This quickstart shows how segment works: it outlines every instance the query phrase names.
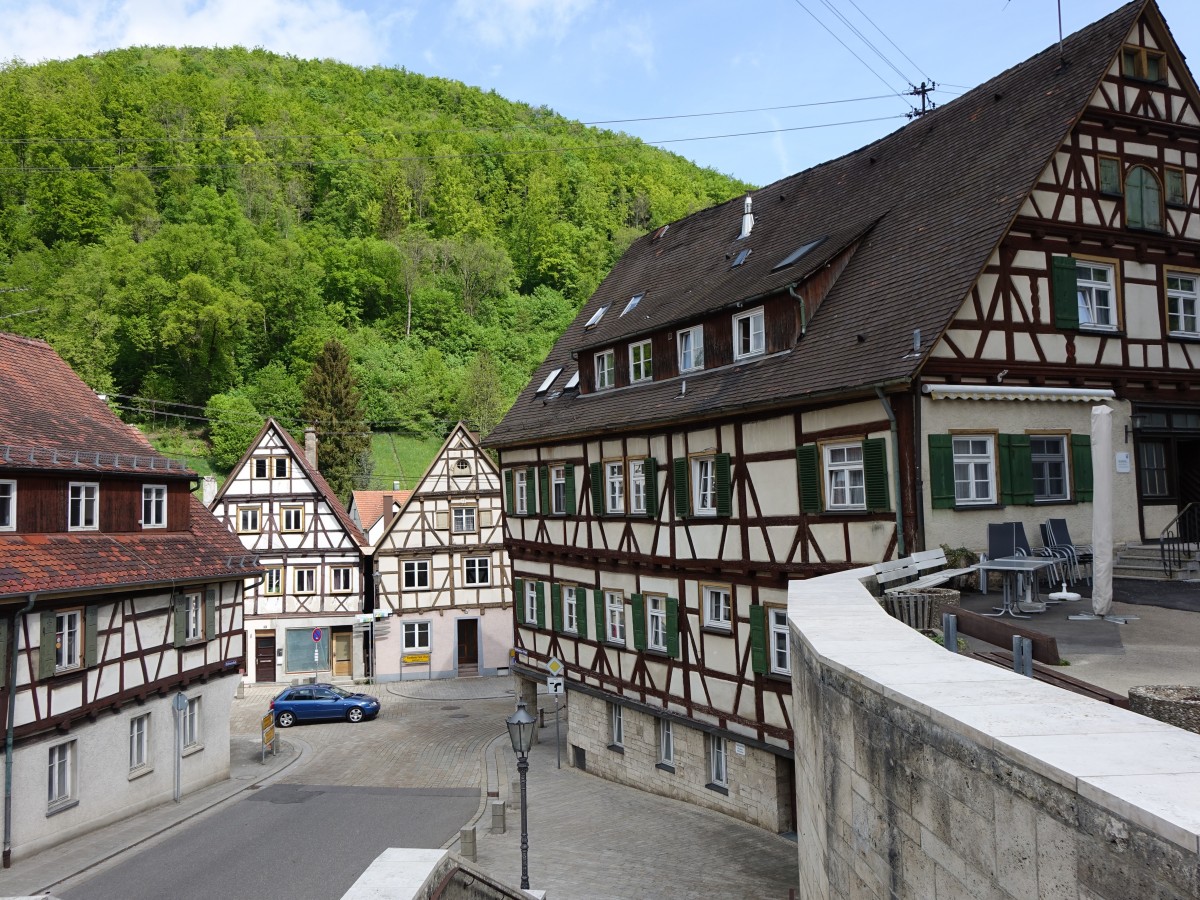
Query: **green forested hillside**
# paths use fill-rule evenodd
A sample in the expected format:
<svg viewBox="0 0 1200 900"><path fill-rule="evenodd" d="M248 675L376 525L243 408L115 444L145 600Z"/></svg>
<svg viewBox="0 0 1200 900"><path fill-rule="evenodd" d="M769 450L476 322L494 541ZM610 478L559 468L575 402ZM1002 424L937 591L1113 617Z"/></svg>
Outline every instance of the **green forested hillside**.
<svg viewBox="0 0 1200 900"><path fill-rule="evenodd" d="M302 383L326 339L336 336L348 346L370 420L377 429L428 435L461 416L485 428L493 423L624 247L638 233L744 191L745 185L619 134L599 131L462 84L394 69L367 69L246 50L138 48L31 66L15 62L0 70L0 329L47 338L92 386L115 396L122 407L146 407L149 400L192 405L156 407L203 421L212 396L232 393L261 413L296 421Z"/></svg>

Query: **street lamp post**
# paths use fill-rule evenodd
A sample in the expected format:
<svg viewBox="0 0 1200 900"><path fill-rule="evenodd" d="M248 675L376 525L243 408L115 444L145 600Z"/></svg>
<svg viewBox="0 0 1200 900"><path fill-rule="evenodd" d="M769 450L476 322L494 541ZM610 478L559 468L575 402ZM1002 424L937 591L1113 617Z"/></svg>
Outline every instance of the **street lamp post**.
<svg viewBox="0 0 1200 900"><path fill-rule="evenodd" d="M527 791L528 756L532 743L536 718L529 713L523 698L518 700L517 709L506 721L513 749L517 757L517 766L520 779L521 801L521 890L529 890L528 861Z"/></svg>

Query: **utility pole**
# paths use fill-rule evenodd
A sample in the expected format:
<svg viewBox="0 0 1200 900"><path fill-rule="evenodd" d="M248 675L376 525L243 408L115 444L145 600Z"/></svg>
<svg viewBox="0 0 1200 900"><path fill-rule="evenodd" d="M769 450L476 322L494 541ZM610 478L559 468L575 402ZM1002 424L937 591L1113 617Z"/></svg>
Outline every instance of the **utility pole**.
<svg viewBox="0 0 1200 900"><path fill-rule="evenodd" d="M911 87L910 91L906 92L907 96L921 97L921 107L919 110L915 109L906 114L908 118L916 118L922 116L936 107L936 104L928 100L928 94L936 90L937 87L936 82L931 81L927 83L922 81L919 87Z"/></svg>

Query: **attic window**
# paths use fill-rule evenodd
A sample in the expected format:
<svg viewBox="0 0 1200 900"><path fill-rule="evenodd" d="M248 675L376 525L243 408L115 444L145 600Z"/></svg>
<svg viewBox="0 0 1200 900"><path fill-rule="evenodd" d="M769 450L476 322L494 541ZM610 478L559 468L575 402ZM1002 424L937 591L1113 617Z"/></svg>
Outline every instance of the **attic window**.
<svg viewBox="0 0 1200 900"><path fill-rule="evenodd" d="M741 266L752 252L750 248L746 248L739 251L730 268L735 268Z"/></svg>
<svg viewBox="0 0 1200 900"><path fill-rule="evenodd" d="M645 293L639 293L634 295L633 295L620 315L623 316L635 308L636 308L640 301L643 297Z"/></svg>
<svg viewBox="0 0 1200 900"><path fill-rule="evenodd" d="M1166 69L1165 56L1161 53L1139 47L1125 47L1122 52L1121 61L1122 73L1124 77L1157 83L1164 83L1166 79Z"/></svg>
<svg viewBox="0 0 1200 900"><path fill-rule="evenodd" d="M773 267L772 271L776 271L794 264L804 256L823 242L826 238L822 237L804 244L799 247Z"/></svg>
<svg viewBox="0 0 1200 900"><path fill-rule="evenodd" d="M549 390L551 386L556 379L562 372L562 368L560 367L553 370L546 378L538 389L536 394L542 394Z"/></svg>
<svg viewBox="0 0 1200 900"><path fill-rule="evenodd" d="M585 330L595 327L600 321L609 308L610 304L605 304L598 309L585 324Z"/></svg>
<svg viewBox="0 0 1200 900"><path fill-rule="evenodd" d="M571 376L564 388L564 390L569 390L578 388L580 376L577 369Z"/></svg>

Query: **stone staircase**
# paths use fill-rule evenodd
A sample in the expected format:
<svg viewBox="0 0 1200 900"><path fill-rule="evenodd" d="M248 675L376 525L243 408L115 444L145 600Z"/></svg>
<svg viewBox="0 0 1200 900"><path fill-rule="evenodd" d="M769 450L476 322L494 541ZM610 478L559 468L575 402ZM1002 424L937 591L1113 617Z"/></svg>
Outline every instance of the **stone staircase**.
<svg viewBox="0 0 1200 900"><path fill-rule="evenodd" d="M1190 560L1184 568L1174 573L1173 579L1169 579L1163 569L1158 543L1151 544L1130 544L1122 551L1117 554L1113 568L1113 577L1147 581L1187 581L1200 579L1200 552L1193 550Z"/></svg>

